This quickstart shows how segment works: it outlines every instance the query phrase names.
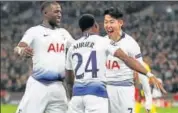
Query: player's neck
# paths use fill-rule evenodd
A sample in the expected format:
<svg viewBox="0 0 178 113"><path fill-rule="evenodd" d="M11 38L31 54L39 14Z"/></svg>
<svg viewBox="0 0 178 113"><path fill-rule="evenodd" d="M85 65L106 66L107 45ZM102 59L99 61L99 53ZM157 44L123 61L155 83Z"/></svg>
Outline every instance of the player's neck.
<svg viewBox="0 0 178 113"><path fill-rule="evenodd" d="M115 42L119 41L121 37L119 34L117 37L112 37L112 40Z"/></svg>
<svg viewBox="0 0 178 113"><path fill-rule="evenodd" d="M50 25L48 21L45 20L42 22L42 26L47 27L45 28L55 29L57 27Z"/></svg>
<svg viewBox="0 0 178 113"><path fill-rule="evenodd" d="M120 40L122 35L122 31L120 31L119 35L115 37L112 37L112 39L115 43L116 42Z"/></svg>
<svg viewBox="0 0 178 113"><path fill-rule="evenodd" d="M90 29L85 31L84 30L83 35L87 34L91 34L89 35L94 34L98 34L98 33Z"/></svg>

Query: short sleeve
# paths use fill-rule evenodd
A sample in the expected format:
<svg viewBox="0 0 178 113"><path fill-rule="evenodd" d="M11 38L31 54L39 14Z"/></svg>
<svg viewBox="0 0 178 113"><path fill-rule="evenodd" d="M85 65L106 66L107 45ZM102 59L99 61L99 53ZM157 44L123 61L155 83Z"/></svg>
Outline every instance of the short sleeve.
<svg viewBox="0 0 178 113"><path fill-rule="evenodd" d="M134 58L142 60L142 56L141 52L140 47L137 42L133 39L134 40L130 40L130 42L128 46L128 50L129 56L133 57Z"/></svg>
<svg viewBox="0 0 178 113"><path fill-rule="evenodd" d="M71 56L72 58L71 53L71 51L72 47L70 47L67 53L66 60L66 66L65 66L67 70L72 70L72 63Z"/></svg>
<svg viewBox="0 0 178 113"><path fill-rule="evenodd" d="M34 36L35 33L33 27L31 28L29 28L24 34L20 42L24 42L27 43L28 46L31 46L32 42L35 37Z"/></svg>

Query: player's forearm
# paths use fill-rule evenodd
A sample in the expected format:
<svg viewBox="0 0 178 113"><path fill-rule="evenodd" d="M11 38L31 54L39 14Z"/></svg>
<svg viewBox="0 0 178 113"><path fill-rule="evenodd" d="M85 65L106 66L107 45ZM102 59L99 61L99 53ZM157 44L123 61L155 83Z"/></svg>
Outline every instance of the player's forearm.
<svg viewBox="0 0 178 113"><path fill-rule="evenodd" d="M152 74L148 72L142 64L133 58L132 57L128 57L124 59L125 64L131 68L132 69L146 76L150 76L148 77L154 76Z"/></svg>
<svg viewBox="0 0 178 113"><path fill-rule="evenodd" d="M72 96L72 90L74 82L74 75L72 70L66 70L66 77L67 87L69 98L73 97Z"/></svg>
<svg viewBox="0 0 178 113"><path fill-rule="evenodd" d="M72 91L73 87L73 84L67 84L67 88L68 92L67 90L70 100L72 98L72 94L73 90Z"/></svg>
<svg viewBox="0 0 178 113"><path fill-rule="evenodd" d="M119 49L114 53L114 57L115 56L119 58L123 61L124 61L127 66L136 71L140 73L148 76L149 77L155 76L154 75L147 71L143 65L135 59L131 57L130 58L127 54L123 53L125 52L121 50L123 49Z"/></svg>
<svg viewBox="0 0 178 113"><path fill-rule="evenodd" d="M127 57L129 58L124 59L125 64L130 67L130 68L139 72L145 75L146 75L148 71L141 65L143 64L141 64L133 58L131 57Z"/></svg>

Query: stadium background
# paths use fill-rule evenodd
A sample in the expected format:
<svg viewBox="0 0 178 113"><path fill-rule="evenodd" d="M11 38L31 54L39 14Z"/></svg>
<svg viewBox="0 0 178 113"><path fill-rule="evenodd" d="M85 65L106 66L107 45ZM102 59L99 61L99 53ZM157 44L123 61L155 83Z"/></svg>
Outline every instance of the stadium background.
<svg viewBox="0 0 178 113"><path fill-rule="evenodd" d="M101 35L105 36L105 32L103 28L103 10L106 8L111 6L118 7L123 11L124 15L125 22L124 27L124 31L132 36L138 41L141 48L143 54L151 66L153 73L157 75L163 82L164 87L170 93L166 96L162 97L156 101L156 105L160 107L174 107L178 107L178 2L144 2L140 1L136 2L110 1L109 2L105 1L101 2L99 1L85 2L87 1L66 2L62 1L61 3L63 11L62 23L61 26L67 29L72 35L76 40L81 34L77 22L80 15L84 13L91 13L95 15L100 26L101 30ZM28 28L41 23L40 2L4 2L0 1L1 24L1 89L1 104L3 104L2 108L5 106L4 104L18 104L24 91L26 81L31 71L31 59L23 59L19 58L13 54L13 49L17 44L22 37L24 33ZM14 113L12 112L7 112L3 111L2 113ZM171 108L169 113L173 113L172 108ZM8 110L11 107L7 107Z"/></svg>

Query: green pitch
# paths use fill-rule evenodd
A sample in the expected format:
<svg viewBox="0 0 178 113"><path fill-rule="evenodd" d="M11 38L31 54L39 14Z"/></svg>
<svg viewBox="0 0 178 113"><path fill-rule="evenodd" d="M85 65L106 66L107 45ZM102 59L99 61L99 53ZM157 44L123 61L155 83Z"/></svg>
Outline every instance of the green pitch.
<svg viewBox="0 0 178 113"><path fill-rule="evenodd" d="M6 104L8 105L1 105L1 113L15 113L16 109L17 109L17 105L12 105Z"/></svg>
<svg viewBox="0 0 178 113"><path fill-rule="evenodd" d="M1 105L1 113L15 113L17 106L15 105ZM178 113L178 107L176 108L157 108L157 113ZM140 113L145 113L145 111L143 108Z"/></svg>

